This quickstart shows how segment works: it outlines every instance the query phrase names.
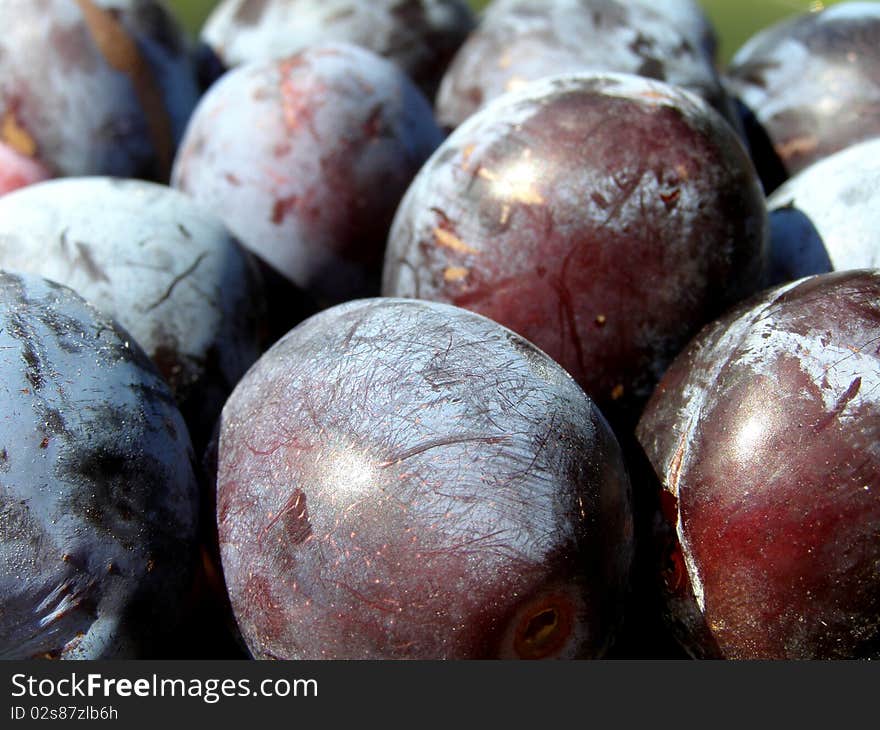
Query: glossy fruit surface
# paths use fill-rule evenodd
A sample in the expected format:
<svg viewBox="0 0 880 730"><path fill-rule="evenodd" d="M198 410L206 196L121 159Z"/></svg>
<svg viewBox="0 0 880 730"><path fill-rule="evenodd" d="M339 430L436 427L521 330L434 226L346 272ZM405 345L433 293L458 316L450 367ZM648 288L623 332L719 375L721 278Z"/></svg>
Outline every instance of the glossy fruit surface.
<svg viewBox="0 0 880 730"><path fill-rule="evenodd" d="M197 492L188 432L165 383L129 336L69 289L36 277L0 272L0 657L5 659L52 658L110 659L162 656L163 642L179 621L191 583L196 556Z"/></svg>
<svg viewBox="0 0 880 730"><path fill-rule="evenodd" d="M243 244L308 293L328 304L377 292L386 238L393 213L411 178L443 138L427 101L394 64L354 45L335 44L316 47L285 59L247 65L230 71L216 83L198 106L175 163L172 183L222 218Z"/></svg>
<svg viewBox="0 0 880 730"><path fill-rule="evenodd" d="M705 322L760 285L766 234L765 202L752 165L731 128L704 101L676 87L636 76L605 74L555 77L497 101L459 127L420 171L398 209L389 240L383 283L383 294L448 302L484 314L526 337L565 367L612 422L632 420L668 363Z"/></svg>
<svg viewBox="0 0 880 730"><path fill-rule="evenodd" d="M522 88L527 83L553 75L586 71L631 73L680 85L704 98L731 120L734 116L711 59L702 46L688 39L668 17L650 7L613 0L497 0L489 6L480 26L462 46L442 81L436 100L438 122L451 130L500 94Z"/></svg>
<svg viewBox="0 0 880 730"><path fill-rule="evenodd" d="M245 63L286 57L314 45L341 42L358 45L392 61L418 85L427 96L432 97L448 62L476 23L468 4L459 0L371 0L365 3L354 0L224 0L215 7L203 26L201 37L230 68Z"/></svg>
<svg viewBox="0 0 880 730"><path fill-rule="evenodd" d="M104 178L67 178L28 187L0 199L0 267L38 274L73 288L104 313L121 323L159 368L185 416L199 453L209 438L226 398L245 371L261 355L260 323L264 313L261 280L251 256L237 243L220 221L177 190L145 181Z"/></svg>
<svg viewBox="0 0 880 730"><path fill-rule="evenodd" d="M668 616L684 645L694 656L736 658L863 658L880 656L880 542L880 400L880 274L873 270L842 272L809 278L766 293L707 327L670 368L647 407L636 432L661 481L666 543L664 553Z"/></svg>
<svg viewBox="0 0 880 730"><path fill-rule="evenodd" d="M0 0L0 140L28 157L36 158L55 175L109 175L167 180L174 151L199 94L195 75L188 53L185 36L161 4L153 0Z"/></svg>
<svg viewBox="0 0 880 730"><path fill-rule="evenodd" d="M810 275L845 269L880 268L880 146L880 140L873 139L852 145L808 166L775 191L768 199L771 233L771 276L774 283L791 281Z"/></svg>
<svg viewBox="0 0 880 730"><path fill-rule="evenodd" d="M563 370L530 343L485 318L443 304L376 298L338 305L304 322L273 347L243 379L224 409L219 445L218 520L223 564L232 604L247 644L256 658L526 658L602 656L613 637L627 587L633 540L629 484L616 440L598 410Z"/></svg>
<svg viewBox="0 0 880 730"><path fill-rule="evenodd" d="M856 142L862 141L880 134L880 5L873 2L845 2L814 13L804 13L764 29L751 38L735 55L727 71L730 86L750 111L762 133L766 135L785 173L791 176L813 162Z"/></svg>

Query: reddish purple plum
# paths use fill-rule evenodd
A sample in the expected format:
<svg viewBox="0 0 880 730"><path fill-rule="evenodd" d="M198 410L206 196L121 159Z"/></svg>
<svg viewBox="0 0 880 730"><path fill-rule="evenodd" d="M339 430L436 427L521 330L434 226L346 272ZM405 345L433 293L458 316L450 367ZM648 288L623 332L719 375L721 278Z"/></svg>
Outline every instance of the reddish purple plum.
<svg viewBox="0 0 880 730"><path fill-rule="evenodd" d="M658 533L667 618L682 644L695 657L743 659L847 659L880 657L880 371L880 271L856 270L812 277L763 294L708 326L672 364L646 409L636 431L661 483L662 526Z"/></svg>
<svg viewBox="0 0 880 730"><path fill-rule="evenodd" d="M603 656L614 638L627 588L634 541L629 483L617 441L598 409L556 363L518 335L478 315L443 304L393 299L372 299L341 304L308 319L275 345L245 376L224 408L219 445L218 521L224 572L238 623L254 657L262 659L364 659L579 658Z"/></svg>
<svg viewBox="0 0 880 730"><path fill-rule="evenodd" d="M581 75L551 78L495 101L458 128L420 171L399 207L389 240L382 293L447 302L481 313L525 336L565 367L615 425L635 424L640 409L667 365L701 326L762 284L766 242L765 200L753 166L732 128L705 101L677 87L632 75Z"/></svg>
<svg viewBox="0 0 880 730"><path fill-rule="evenodd" d="M503 93L519 89L530 82L554 75L587 71L632 73L682 86L704 98L735 124L736 114L722 86L711 57L704 48L705 38L701 33L696 39L686 38L680 24L674 24L657 3L628 3L621 0L495 0L487 9L479 27L462 46L443 78L436 100L438 122L452 130L472 114ZM675 6L666 9L674 14Z"/></svg>
<svg viewBox="0 0 880 730"><path fill-rule="evenodd" d="M210 89L195 112L174 166L173 184L221 217L241 242L282 275L325 305L378 292L385 242L394 211L414 174L443 139L427 101L397 67L372 53L350 45L332 44L313 48L285 59L251 64L231 70Z"/></svg>

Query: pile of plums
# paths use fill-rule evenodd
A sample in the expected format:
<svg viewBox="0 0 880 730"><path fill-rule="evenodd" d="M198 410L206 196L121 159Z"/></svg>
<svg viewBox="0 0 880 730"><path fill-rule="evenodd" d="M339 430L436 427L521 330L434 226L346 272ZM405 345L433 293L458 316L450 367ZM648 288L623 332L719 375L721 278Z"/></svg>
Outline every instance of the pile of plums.
<svg viewBox="0 0 880 730"><path fill-rule="evenodd" d="M599 658L880 659L880 234L876 222L880 173L880 12L876 3L846 2L762 29L721 69L715 30L695 0L655 3L614 0L494 0L478 17L463 0L221 0L195 40L159 0L0 0L0 420L0 658L506 659Z"/></svg>

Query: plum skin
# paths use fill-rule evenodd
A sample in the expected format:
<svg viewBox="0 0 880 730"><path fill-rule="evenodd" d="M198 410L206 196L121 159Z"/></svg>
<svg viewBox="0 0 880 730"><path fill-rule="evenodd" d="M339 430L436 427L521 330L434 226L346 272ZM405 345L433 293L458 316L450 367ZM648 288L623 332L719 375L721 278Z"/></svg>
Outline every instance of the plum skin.
<svg viewBox="0 0 880 730"><path fill-rule="evenodd" d="M51 175L48 169L38 161L20 153L12 147L0 141L0 196L19 188L49 179Z"/></svg>
<svg viewBox="0 0 880 730"><path fill-rule="evenodd" d="M629 483L615 438L597 409L555 363L520 337L477 315L441 304L377 298L340 305L307 320L274 346L243 379L224 409L219 447L218 522L223 565L232 604L246 642L256 658L450 658L596 656L603 654L613 634L627 582L632 546Z"/></svg>
<svg viewBox="0 0 880 730"><path fill-rule="evenodd" d="M686 29L672 21L656 3L627 3L614 0L518 0L502 2L496 0L486 10L479 26L467 39L444 74L437 94L435 106L439 124L452 130L467 118L503 93L523 87L526 83L554 75L587 71L623 72L641 75L684 87L707 101L733 124L738 124L736 113L723 88L711 57L704 48L702 33L697 40L685 36ZM666 8L666 12L684 12L684 8Z"/></svg>
<svg viewBox="0 0 880 730"><path fill-rule="evenodd" d="M624 74L565 75L532 84L528 90L498 99L459 127L420 170L397 211L388 240L382 294L448 302L483 314L526 337L567 369L615 426L631 428L664 368L703 324L761 285L765 263L767 224L764 197L748 156L728 124L700 99L673 86Z"/></svg>
<svg viewBox="0 0 880 730"><path fill-rule="evenodd" d="M394 64L364 49L341 43L313 46L296 55L234 68L214 84L198 105L175 160L171 183L219 216L242 243L285 278L299 286L323 306L378 293L386 237L394 211L414 174L443 139L427 100Z"/></svg>
<svg viewBox="0 0 880 730"><path fill-rule="evenodd" d="M1 0L0 23L4 30L0 43L0 139L40 161L54 176L101 175L148 178L166 183L174 151L199 95L194 69L187 54L185 34L161 3L153 0L43 0L37 3Z"/></svg>
<svg viewBox="0 0 880 730"><path fill-rule="evenodd" d="M774 191L767 199L771 235L770 256L771 284L780 284L812 275L841 270L877 268L880 263L880 250L876 241L878 198L880 194L880 138L851 145L811 164Z"/></svg>
<svg viewBox="0 0 880 730"><path fill-rule="evenodd" d="M310 46L330 42L343 42L358 45L392 61L415 82L428 98L433 98L440 78L454 53L476 24L470 6L462 0L372 0L368 3L350 0L224 0L219 2L206 21L201 32L202 41L211 46L228 66L287 56Z"/></svg>
<svg viewBox="0 0 880 730"><path fill-rule="evenodd" d="M661 482L663 515L657 537L661 545L668 618L684 647L696 657L752 659L875 658L880 654L880 602L876 567L878 560L877 533L880 526L880 422L877 397L880 372L876 343L880 337L880 279L876 270L857 270L812 277L761 295L705 329L670 368L646 408L636 432Z"/></svg>
<svg viewBox="0 0 880 730"><path fill-rule="evenodd" d="M820 11L799 14L764 29L753 36L736 52L726 72L727 83L732 93L740 98L749 119L745 124L762 158L758 163L764 176L768 194L786 179L813 163L852 144L872 138L878 134L878 40L880 36L880 10L874 2L843 2Z"/></svg>
<svg viewBox="0 0 880 730"><path fill-rule="evenodd" d="M265 312L261 279L254 257L245 250L217 218L183 194L166 186L140 180L91 177L58 179L17 191L0 200L0 267L40 275L70 287L122 325L144 349L166 379L185 418L196 452L202 453L226 399L236 383L265 347L260 331Z"/></svg>
<svg viewBox="0 0 880 730"><path fill-rule="evenodd" d="M0 272L0 409L0 658L122 659L162 656L185 607L195 565L198 497L192 451L186 427L163 380L130 336L71 290L38 277Z"/></svg>

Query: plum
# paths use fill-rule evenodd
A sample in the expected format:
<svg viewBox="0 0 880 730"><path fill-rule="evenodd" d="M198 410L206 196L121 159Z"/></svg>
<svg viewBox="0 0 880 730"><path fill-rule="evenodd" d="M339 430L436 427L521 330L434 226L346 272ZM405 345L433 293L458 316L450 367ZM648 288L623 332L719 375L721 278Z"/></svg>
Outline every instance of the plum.
<svg viewBox="0 0 880 730"><path fill-rule="evenodd" d="M629 0L629 4L636 5L649 9L663 16L683 34L693 46L701 48L709 60L715 62L718 54L718 39L716 31L702 4L697 0L664 0L660 2L653 0Z"/></svg>
<svg viewBox="0 0 880 730"><path fill-rule="evenodd" d="M596 406L558 365L527 341L486 318L448 305L399 299L369 299L337 305L303 322L275 345L245 376L224 408L219 445L218 518L222 559L231 601L245 639L255 658L314 659L570 658L602 656L612 639L627 586L633 539L629 483L616 439Z"/></svg>
<svg viewBox="0 0 880 730"><path fill-rule="evenodd" d="M662 518L658 534L667 616L684 646L696 657L748 659L880 658L880 446L880 270L854 270L811 277L764 293L708 326L673 363L646 408L636 431L662 485Z"/></svg>
<svg viewBox="0 0 880 730"><path fill-rule="evenodd" d="M360 296L378 293L385 242L395 208L416 171L443 139L428 102L397 67L367 50L344 44L327 44L278 60L249 64L229 71L212 87L197 107L174 165L172 183L220 216L243 244L324 306Z"/></svg>
<svg viewBox="0 0 880 730"><path fill-rule="evenodd" d="M880 134L880 5L874 2L844 2L818 12L801 14L784 20L757 33L736 52L727 70L727 82L753 118L749 126L753 137L765 135L772 145L770 150L758 140L755 145L772 158L758 165L777 172L767 185L768 194L787 177L796 173L811 163L847 146ZM780 180L778 173L780 167L784 172Z"/></svg>
<svg viewBox="0 0 880 730"><path fill-rule="evenodd" d="M48 170L39 162L23 155L7 144L0 142L0 196L5 194L21 187L45 180L51 176Z"/></svg>
<svg viewBox="0 0 880 730"><path fill-rule="evenodd" d="M353 0L222 0L214 9L202 28L201 37L229 67L290 56L311 46L334 42L349 43L363 47L396 63L421 89L429 98L433 98L439 80L455 52L476 23L469 5L461 0L372 0L368 3Z"/></svg>
<svg viewBox="0 0 880 730"><path fill-rule="evenodd" d="M585 74L550 78L496 100L457 129L422 168L399 206L389 239L383 282L383 294L448 302L484 314L531 340L568 370L616 427L630 428L665 367L701 326L762 284L766 243L766 203L750 159L730 126L702 100L677 87L629 74Z"/></svg>
<svg viewBox="0 0 880 730"><path fill-rule="evenodd" d="M768 200L771 240L770 252L771 282L781 283L835 270L880 268L880 240L877 211L880 206L880 138L852 145L820 160L805 168L773 193Z"/></svg>
<svg viewBox="0 0 880 730"><path fill-rule="evenodd" d="M633 73L683 86L706 99L733 124L737 123L736 113L722 86L713 62L701 45L685 37L667 16L642 2L636 5L617 0L496 0L489 7L479 29L472 34L459 51L442 80L436 101L437 118L442 126L452 129L497 96L521 88L529 82L561 73L600 71Z"/></svg>
<svg viewBox="0 0 880 730"><path fill-rule="evenodd" d="M163 655L165 638L178 622L190 590L196 555L197 492L192 450L185 424L164 381L129 335L68 288L35 276L0 271L0 599L0 658L9 659L48 657L71 659L135 658Z"/></svg>
<svg viewBox="0 0 880 730"><path fill-rule="evenodd" d="M0 139L24 154L39 159L55 175L107 175L150 178L166 182L175 148L200 94L184 34L161 4L153 0L0 0Z"/></svg>
<svg viewBox="0 0 880 730"><path fill-rule="evenodd" d="M260 329L264 311L259 272L253 260L218 219L178 191L148 181L107 178L67 178L31 186L0 198L0 267L39 274L72 288L101 310L121 323L153 360L168 383L186 419L195 447L200 454L209 438L225 401L236 383L265 349Z"/></svg>

